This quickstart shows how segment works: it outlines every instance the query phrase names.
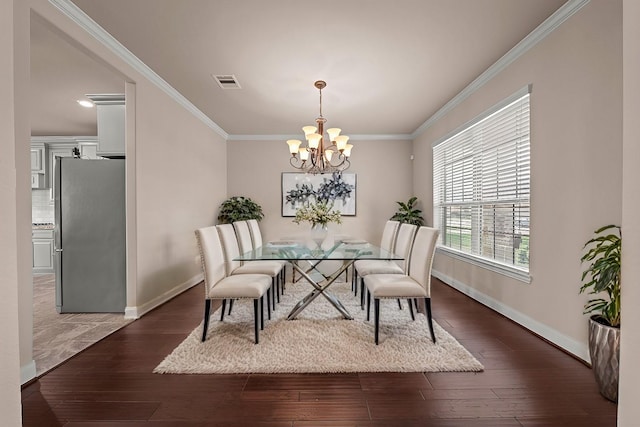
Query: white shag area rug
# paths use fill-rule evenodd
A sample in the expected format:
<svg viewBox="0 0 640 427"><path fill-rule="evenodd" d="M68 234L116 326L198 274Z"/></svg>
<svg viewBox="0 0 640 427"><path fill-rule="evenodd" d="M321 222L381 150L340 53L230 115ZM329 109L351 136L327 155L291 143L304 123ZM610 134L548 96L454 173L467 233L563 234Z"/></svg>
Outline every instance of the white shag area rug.
<svg viewBox="0 0 640 427"><path fill-rule="evenodd" d="M464 347L434 321L437 344L432 343L425 314L416 314L416 321L411 320L406 300L403 300L403 310L399 310L396 300L381 300L380 341L378 346L374 344L373 300L371 310L371 322L366 321L366 310L361 310L358 297L354 297L348 283L334 283L328 290L338 297L355 320L345 320L323 296L319 296L294 320L285 320L295 303L313 289L308 283L299 282L294 284L289 283L271 319L267 320L265 297L265 328L261 331L259 344L254 344L253 309L252 300L236 300L231 315L225 315L224 322L220 322L220 309L212 313L206 341L201 343L202 323L170 354L154 369L155 373L203 374L222 373L318 373L482 371L483 367Z"/></svg>

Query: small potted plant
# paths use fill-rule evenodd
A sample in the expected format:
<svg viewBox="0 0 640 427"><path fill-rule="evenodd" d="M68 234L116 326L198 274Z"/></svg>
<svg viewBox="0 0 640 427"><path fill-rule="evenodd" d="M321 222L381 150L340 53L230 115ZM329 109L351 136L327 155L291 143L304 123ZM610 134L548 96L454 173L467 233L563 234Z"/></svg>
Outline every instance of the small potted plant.
<svg viewBox="0 0 640 427"><path fill-rule="evenodd" d="M398 201L396 202L399 206L398 211L389 219L397 221L401 223L406 223L415 225L420 226L424 225L424 219L421 211L414 206L417 202L417 197L413 196L406 203Z"/></svg>
<svg viewBox="0 0 640 427"><path fill-rule="evenodd" d="M587 269L583 271L580 292L599 296L588 301L584 309L584 314L591 314L589 322L589 349L591 361L597 383L601 394L609 400L616 402L618 398L620 327L621 253L621 227L614 225L607 225L595 231L595 236L586 242L584 248L585 252L581 259L581 263L588 263Z"/></svg>
<svg viewBox="0 0 640 427"><path fill-rule="evenodd" d="M220 224L225 224L252 219L261 220L264 216L261 206L255 202L250 198L242 196L233 196L223 202L220 206L218 220Z"/></svg>

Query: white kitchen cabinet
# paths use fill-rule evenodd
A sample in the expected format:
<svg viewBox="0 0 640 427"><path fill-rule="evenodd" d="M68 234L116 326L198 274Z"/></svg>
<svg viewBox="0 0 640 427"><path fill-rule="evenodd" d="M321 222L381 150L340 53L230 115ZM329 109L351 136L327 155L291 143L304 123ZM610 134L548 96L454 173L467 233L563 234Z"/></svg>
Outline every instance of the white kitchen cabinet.
<svg viewBox="0 0 640 427"><path fill-rule="evenodd" d="M31 175L31 188L33 189L37 189L46 188L44 184L45 182L45 175L42 173L32 172Z"/></svg>
<svg viewBox="0 0 640 427"><path fill-rule="evenodd" d="M46 180L45 169L46 165L45 156L46 151L45 144L41 143L39 144L31 144L30 156L31 166L31 188L34 189L46 188Z"/></svg>
<svg viewBox="0 0 640 427"><path fill-rule="evenodd" d="M31 172L40 173L45 174L45 144L32 144L30 153L31 161Z"/></svg>
<svg viewBox="0 0 640 427"><path fill-rule="evenodd" d="M102 156L125 156L125 98L124 94L87 94L86 96L96 105L97 119L97 130L98 138L97 155Z"/></svg>
<svg viewBox="0 0 640 427"><path fill-rule="evenodd" d="M33 265L33 273L53 273L54 271L53 261L54 249L53 229L47 229L43 230L35 229L32 232L32 243Z"/></svg>
<svg viewBox="0 0 640 427"><path fill-rule="evenodd" d="M77 144L71 144L65 143L63 144L51 144L48 151L49 155L48 162L49 160L48 175L48 184L51 189L51 195L52 201L55 196L55 157L73 157L73 149L76 148Z"/></svg>

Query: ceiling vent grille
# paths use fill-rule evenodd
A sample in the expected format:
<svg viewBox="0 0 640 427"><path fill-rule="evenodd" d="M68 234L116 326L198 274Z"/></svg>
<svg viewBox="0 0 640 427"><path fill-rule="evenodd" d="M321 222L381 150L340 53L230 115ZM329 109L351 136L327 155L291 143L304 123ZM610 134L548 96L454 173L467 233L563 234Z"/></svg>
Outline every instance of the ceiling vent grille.
<svg viewBox="0 0 640 427"><path fill-rule="evenodd" d="M234 75L214 75L213 77L219 86L223 89L242 89L238 81Z"/></svg>

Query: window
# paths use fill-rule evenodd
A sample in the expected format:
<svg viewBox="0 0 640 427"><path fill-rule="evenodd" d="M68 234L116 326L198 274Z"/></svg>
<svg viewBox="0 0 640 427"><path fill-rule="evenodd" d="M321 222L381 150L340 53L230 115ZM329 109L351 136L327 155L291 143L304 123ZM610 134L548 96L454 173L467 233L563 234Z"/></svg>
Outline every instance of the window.
<svg viewBox="0 0 640 427"><path fill-rule="evenodd" d="M440 249L461 258L520 279L529 281L530 157L529 91L527 87L438 142L433 146L433 168L434 226L440 229Z"/></svg>

